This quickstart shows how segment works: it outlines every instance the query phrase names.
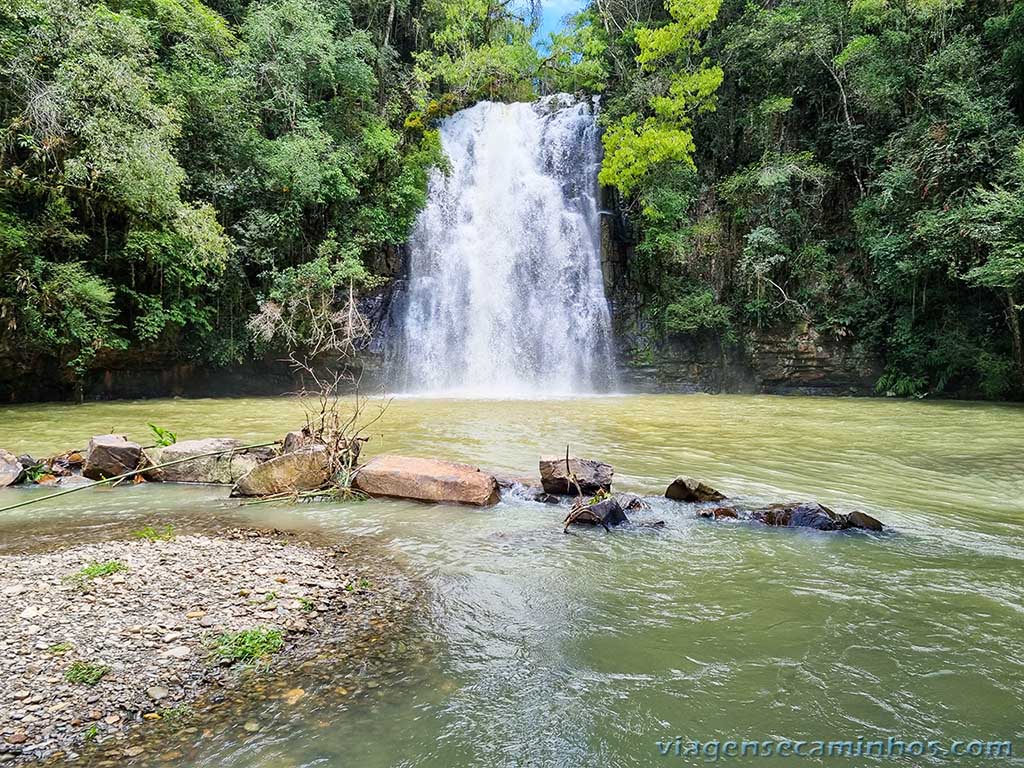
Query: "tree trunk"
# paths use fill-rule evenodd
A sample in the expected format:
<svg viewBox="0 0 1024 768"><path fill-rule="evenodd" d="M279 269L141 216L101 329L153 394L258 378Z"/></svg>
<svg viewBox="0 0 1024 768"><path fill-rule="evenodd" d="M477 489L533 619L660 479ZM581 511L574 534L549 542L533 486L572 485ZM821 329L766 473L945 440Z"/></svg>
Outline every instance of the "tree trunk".
<svg viewBox="0 0 1024 768"><path fill-rule="evenodd" d="M1007 309L1007 318L1011 333L1014 361L1017 369L1017 373L1020 386L1024 389L1024 340L1022 336L1021 323L1015 295L1013 289L1007 289L1006 293Z"/></svg>

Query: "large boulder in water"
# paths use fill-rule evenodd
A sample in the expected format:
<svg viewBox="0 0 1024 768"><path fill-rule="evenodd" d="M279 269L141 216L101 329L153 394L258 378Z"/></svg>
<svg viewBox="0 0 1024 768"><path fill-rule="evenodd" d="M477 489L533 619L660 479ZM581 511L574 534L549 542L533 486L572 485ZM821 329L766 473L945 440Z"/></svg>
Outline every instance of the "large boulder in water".
<svg viewBox="0 0 1024 768"><path fill-rule="evenodd" d="M15 484L22 479L24 468L20 460L13 454L0 448L0 488Z"/></svg>
<svg viewBox="0 0 1024 768"><path fill-rule="evenodd" d="M180 441L170 445L149 450L148 454L152 464L159 464L196 457L200 457L154 471L150 478L167 482L182 483L233 484L268 457L256 452L240 451L242 441L231 438L208 438L203 439ZM218 453L212 457L205 454Z"/></svg>
<svg viewBox="0 0 1024 768"><path fill-rule="evenodd" d="M84 464L83 475L96 481L128 473L139 468L143 458L142 447L137 443L128 440L123 436L110 434L94 436L90 439Z"/></svg>
<svg viewBox="0 0 1024 768"><path fill-rule="evenodd" d="M332 478L332 472L329 452L325 446L313 445L308 447L278 456L255 466L238 480L231 492L231 496L268 496L278 494L317 490L326 487Z"/></svg>
<svg viewBox="0 0 1024 768"><path fill-rule="evenodd" d="M494 505L500 498L499 485L494 476L470 465L430 459L392 455L380 455L358 469L353 482L353 487L369 496L402 498L428 502L466 504L480 506Z"/></svg>
<svg viewBox="0 0 1024 768"><path fill-rule="evenodd" d="M577 483L581 494L595 494L599 491L610 492L613 476L613 469L611 465L595 460L572 457L568 458L568 468L565 457L541 457L539 465L542 485L545 493L565 495L577 494ZM575 477L575 483L572 482L570 475Z"/></svg>
<svg viewBox="0 0 1024 768"><path fill-rule="evenodd" d="M677 477L666 490L665 497L672 500L692 503L715 502L724 500L726 496L715 489L700 481L691 478Z"/></svg>

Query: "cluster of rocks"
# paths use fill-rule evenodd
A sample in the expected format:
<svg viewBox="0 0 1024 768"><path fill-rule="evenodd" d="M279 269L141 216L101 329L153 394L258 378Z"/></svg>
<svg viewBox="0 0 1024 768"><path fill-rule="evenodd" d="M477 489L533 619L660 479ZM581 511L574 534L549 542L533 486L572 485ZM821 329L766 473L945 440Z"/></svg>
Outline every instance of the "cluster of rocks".
<svg viewBox="0 0 1024 768"><path fill-rule="evenodd" d="M366 587L383 584L390 577L365 561L354 565L345 551L285 539L270 532L234 531L221 536L181 535L165 540L112 541L52 551L0 556L0 702L0 764L20 758L40 759L60 753L69 758L85 742L118 738L130 724L173 716L212 685L230 685L238 675L214 650L224 633L255 629L280 632L285 646L276 658L285 658L292 649L316 644L323 633L340 625L359 625L361 614L374 618L382 594ZM92 578L82 576L84 567L98 563L119 564ZM93 670L95 679L83 681L68 672L76 668Z"/></svg>
<svg viewBox="0 0 1024 768"><path fill-rule="evenodd" d="M90 480L99 481L127 475L135 481L183 483L224 484L233 486L233 496L260 496L314 490L328 486L332 480L332 463L328 446L312 439L305 431L296 431L274 444L251 447L236 439L220 437L181 441L168 445L145 448L121 435L99 435L91 438L85 451L73 451L39 461L30 456L16 457L8 451L0 450L0 487L26 482L48 485L68 485ZM358 441L353 441L351 450L358 456Z"/></svg>
<svg viewBox="0 0 1024 768"><path fill-rule="evenodd" d="M103 435L92 438L84 456L73 452L47 461L48 477L63 473L66 480L74 477L78 467L85 478L100 479L138 472L138 478L152 481L231 484L231 496L270 496L317 491L339 484L337 446L331 447L304 431L295 431L274 445L252 448L228 437L186 441L147 450L119 435ZM391 497L425 502L490 506L500 501L502 488L523 487L530 499L559 505L568 499L576 499L565 523L586 523L608 527L629 523L626 511L647 506L638 496L611 494L614 470L607 462L571 456L540 457L538 477L515 477L488 472L471 465L442 460L386 454L358 466L359 440L344 443L345 467L355 467L344 480L355 491L369 497ZM700 517L746 519L777 527L805 527L823 530L867 529L880 532L882 523L860 511L842 515L814 502L772 505L753 509L728 500L723 493L696 479L679 477L671 482L664 494L667 499L688 504L718 504L695 510ZM24 477L25 456L20 459L0 450L0 482Z"/></svg>

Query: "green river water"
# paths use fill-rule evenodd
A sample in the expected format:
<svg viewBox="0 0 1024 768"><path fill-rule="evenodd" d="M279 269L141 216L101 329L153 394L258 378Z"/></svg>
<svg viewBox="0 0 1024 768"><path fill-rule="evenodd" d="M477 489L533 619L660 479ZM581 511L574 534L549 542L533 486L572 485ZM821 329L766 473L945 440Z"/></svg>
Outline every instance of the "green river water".
<svg viewBox="0 0 1024 768"><path fill-rule="evenodd" d="M736 396L662 395L531 401L396 399L373 429L367 451L442 457L518 473L535 471L538 454L572 451L614 463L616 489L658 496L677 473L698 476L731 495L764 502L815 498L839 510L863 509L888 524L888 534L829 534L696 519L692 507L660 500L643 517L664 520L666 527L562 533L559 509L514 498L485 510L382 501L241 507L221 488L148 485L82 493L7 513L0 520L0 543L73 541L82 533L135 521L218 514L258 525L372 537L428 586L420 629L432 649L427 662L408 664L375 693L343 709L310 695L297 705L256 704L263 727L256 735L229 726L200 741L187 765L261 768L425 766L636 766L709 764L704 758L661 756L656 742L672 740L929 740L1009 740L1014 757L720 757L729 766L1024 765L1024 408L969 403ZM148 421L190 437L276 438L302 421L300 404L286 399L146 401L0 408L0 447L41 454L83 446L90 434L115 431L145 440ZM0 501L16 500L41 491L0 491Z"/></svg>

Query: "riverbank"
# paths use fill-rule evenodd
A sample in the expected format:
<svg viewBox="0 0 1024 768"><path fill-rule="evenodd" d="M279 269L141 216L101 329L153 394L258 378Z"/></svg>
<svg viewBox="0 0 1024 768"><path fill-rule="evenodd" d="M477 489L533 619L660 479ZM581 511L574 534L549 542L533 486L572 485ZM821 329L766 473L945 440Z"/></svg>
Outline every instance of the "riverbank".
<svg viewBox="0 0 1024 768"><path fill-rule="evenodd" d="M353 635L369 627L385 631L384 618L408 600L396 583L392 563L364 558L345 548L309 543L276 531L240 530L177 536L170 526L152 526L136 531L131 538L77 545L54 550L0 555L0 678L0 763L69 758L94 744L102 744L105 755L128 759L142 756L147 746L124 741L128 731L140 724L187 719L196 703L209 693L251 683L251 669L286 669L297 659L316 654L326 642L337 643L337 630ZM302 688L289 687L282 692L286 698L301 698ZM243 729L256 730L259 724L242 722Z"/></svg>

